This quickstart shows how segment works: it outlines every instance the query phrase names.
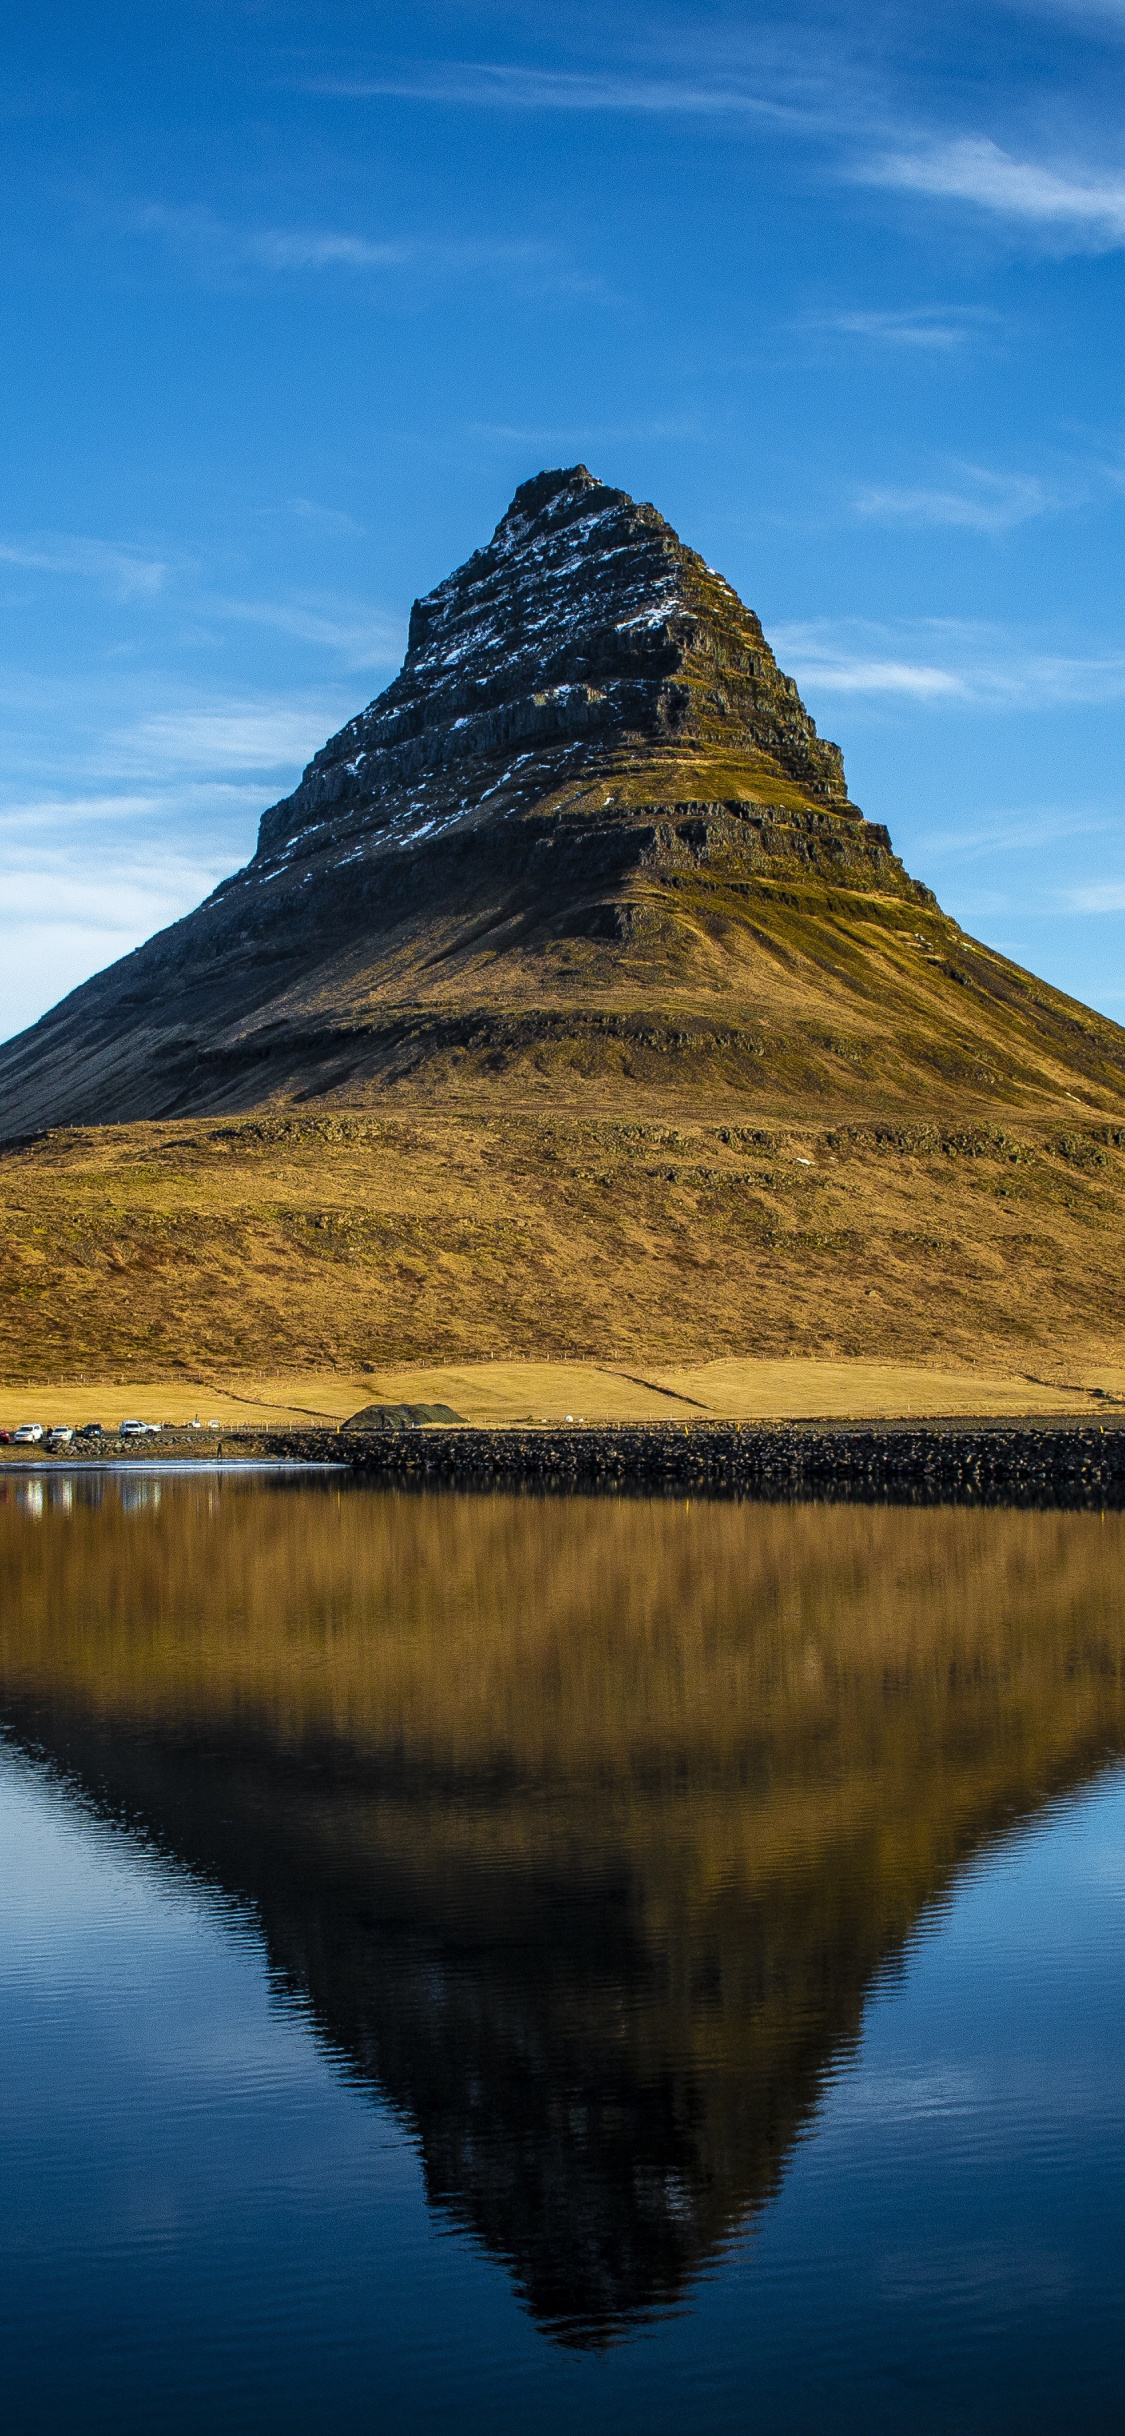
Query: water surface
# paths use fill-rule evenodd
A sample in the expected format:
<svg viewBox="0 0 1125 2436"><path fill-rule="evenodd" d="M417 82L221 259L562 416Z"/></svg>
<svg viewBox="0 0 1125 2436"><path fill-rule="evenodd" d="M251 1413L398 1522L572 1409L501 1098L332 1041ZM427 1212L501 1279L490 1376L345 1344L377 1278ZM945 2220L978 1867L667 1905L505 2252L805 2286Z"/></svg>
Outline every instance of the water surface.
<svg viewBox="0 0 1125 2436"><path fill-rule="evenodd" d="M122 2431L584 2427L611 2430L1036 2430L1118 2426L1125 2242L1125 1922L1125 1517L396 1494L333 1481L82 1476L0 1481L0 2294L7 2427Z"/></svg>

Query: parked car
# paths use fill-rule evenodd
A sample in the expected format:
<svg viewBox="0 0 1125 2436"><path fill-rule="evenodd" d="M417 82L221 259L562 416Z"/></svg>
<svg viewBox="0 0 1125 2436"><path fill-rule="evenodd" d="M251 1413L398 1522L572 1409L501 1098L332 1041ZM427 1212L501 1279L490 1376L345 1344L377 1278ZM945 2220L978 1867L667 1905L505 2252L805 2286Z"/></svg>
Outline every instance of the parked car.
<svg viewBox="0 0 1125 2436"><path fill-rule="evenodd" d="M11 1443L12 1434L9 1430L0 1428L0 1444L6 1444Z"/></svg>
<svg viewBox="0 0 1125 2436"><path fill-rule="evenodd" d="M18 1426L14 1432L12 1442L16 1444L36 1444L42 1440L44 1434L42 1426L36 1422Z"/></svg>
<svg viewBox="0 0 1125 2436"><path fill-rule="evenodd" d="M55 1448L68 1446L72 1441L74 1433L70 1426L54 1426L47 1432L46 1441L47 1446Z"/></svg>
<svg viewBox="0 0 1125 2436"><path fill-rule="evenodd" d="M122 1419L119 1428L119 1436L138 1436L150 1434L160 1434L161 1425L133 1418Z"/></svg>
<svg viewBox="0 0 1125 2436"><path fill-rule="evenodd" d="M81 1426L75 1434L81 1439L89 1439L105 1435L101 1422L95 1420Z"/></svg>

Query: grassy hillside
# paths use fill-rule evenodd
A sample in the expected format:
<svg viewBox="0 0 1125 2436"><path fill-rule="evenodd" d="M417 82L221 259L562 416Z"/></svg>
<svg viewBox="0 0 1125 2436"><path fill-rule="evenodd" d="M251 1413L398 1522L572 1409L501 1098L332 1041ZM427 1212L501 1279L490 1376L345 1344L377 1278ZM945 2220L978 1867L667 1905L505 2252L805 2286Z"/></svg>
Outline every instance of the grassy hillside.
<svg viewBox="0 0 1125 2436"><path fill-rule="evenodd" d="M746 1355L986 1366L1068 1381L1125 1358L1125 1122L1063 1113L905 1122L901 1114L816 1124L743 1108L720 1121L678 1111L670 1094L664 1117L523 1108L476 1117L454 1107L316 1112L62 1132L0 1155L0 1376L22 1381L135 1376L185 1381L259 1369L369 1371L506 1356L672 1365Z"/></svg>

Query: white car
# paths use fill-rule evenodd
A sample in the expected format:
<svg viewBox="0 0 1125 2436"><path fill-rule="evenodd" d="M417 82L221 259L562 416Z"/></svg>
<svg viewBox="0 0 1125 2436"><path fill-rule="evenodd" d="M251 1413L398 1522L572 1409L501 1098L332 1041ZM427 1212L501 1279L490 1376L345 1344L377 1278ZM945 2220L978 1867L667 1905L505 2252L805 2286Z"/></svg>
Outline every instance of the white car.
<svg viewBox="0 0 1125 2436"><path fill-rule="evenodd" d="M161 1425L150 1423L134 1418L122 1419L119 1428L119 1436L138 1436L150 1434L160 1434Z"/></svg>
<svg viewBox="0 0 1125 2436"><path fill-rule="evenodd" d="M73 1437L73 1430L67 1426L56 1426L47 1431L46 1444L51 1447L64 1447L71 1444Z"/></svg>
<svg viewBox="0 0 1125 2436"><path fill-rule="evenodd" d="M44 1436L42 1425L34 1423L17 1426L13 1434L13 1444L37 1444Z"/></svg>

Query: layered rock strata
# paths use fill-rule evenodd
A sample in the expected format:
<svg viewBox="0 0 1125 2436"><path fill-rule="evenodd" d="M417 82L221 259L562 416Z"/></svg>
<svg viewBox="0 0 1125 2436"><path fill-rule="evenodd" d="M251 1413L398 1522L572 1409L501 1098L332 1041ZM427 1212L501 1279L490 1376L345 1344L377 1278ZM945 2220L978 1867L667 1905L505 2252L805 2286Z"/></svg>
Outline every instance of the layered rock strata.
<svg viewBox="0 0 1125 2436"><path fill-rule="evenodd" d="M755 616L721 577L681 543L657 511L599 483L583 465L523 484L489 543L412 609L404 670L386 692L315 755L295 793L263 818L257 862L268 866L307 848L326 831L405 840L470 815L487 818L563 784L608 747L731 749L771 797L771 780L835 813L859 816L848 801L840 748L820 738L792 680L781 673Z"/></svg>

